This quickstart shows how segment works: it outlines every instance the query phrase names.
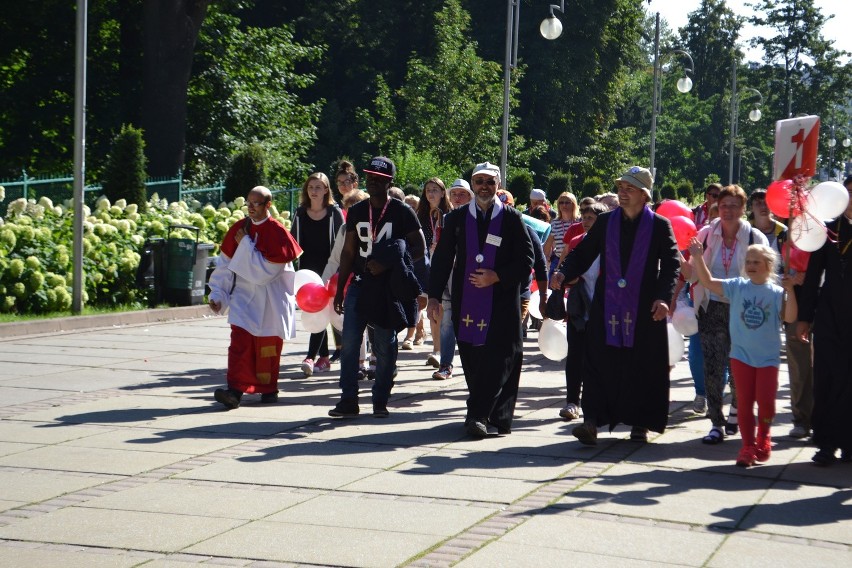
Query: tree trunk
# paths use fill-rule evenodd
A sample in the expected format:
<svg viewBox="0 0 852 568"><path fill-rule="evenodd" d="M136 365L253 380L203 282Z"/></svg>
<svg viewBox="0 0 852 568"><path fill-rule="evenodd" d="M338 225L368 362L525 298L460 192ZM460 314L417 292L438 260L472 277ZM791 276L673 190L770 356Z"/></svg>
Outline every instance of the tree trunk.
<svg viewBox="0 0 852 568"><path fill-rule="evenodd" d="M153 177L174 176L181 170L184 161L187 99L187 88L191 73L193 55L197 37L211 0L144 0L144 32L145 38L142 117L148 161L148 174Z"/></svg>

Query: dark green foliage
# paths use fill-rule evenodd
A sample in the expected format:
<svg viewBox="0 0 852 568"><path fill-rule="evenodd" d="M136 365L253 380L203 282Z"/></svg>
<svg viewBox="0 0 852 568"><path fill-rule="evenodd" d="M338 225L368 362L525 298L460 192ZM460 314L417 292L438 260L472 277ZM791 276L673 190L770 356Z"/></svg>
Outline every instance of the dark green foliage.
<svg viewBox="0 0 852 568"><path fill-rule="evenodd" d="M572 190L570 174L559 171L555 171L549 176L546 191L548 198L551 202L556 202L559 195L565 192L569 192Z"/></svg>
<svg viewBox="0 0 852 568"><path fill-rule="evenodd" d="M661 202L662 201L662 197L660 189L654 188L652 192L652 203L657 204Z"/></svg>
<svg viewBox="0 0 852 568"><path fill-rule="evenodd" d="M531 174L526 171L522 171L514 175L510 181L507 190L513 195L515 203L528 203L529 199L529 194L533 187L533 179Z"/></svg>
<svg viewBox="0 0 852 568"><path fill-rule="evenodd" d="M678 200L678 194L677 189L674 184L670 183L665 183L662 187L660 193L662 199Z"/></svg>
<svg viewBox="0 0 852 568"><path fill-rule="evenodd" d="M587 178L583 181L581 193L581 197L593 197L602 193L604 193L604 184L600 178L592 176Z"/></svg>
<svg viewBox="0 0 852 568"><path fill-rule="evenodd" d="M144 152L143 131L130 125L124 125L114 139L104 172L102 185L104 195L113 202L119 199L125 199L128 204L137 204L139 209L145 211L147 200L145 183L146 179L146 160Z"/></svg>
<svg viewBox="0 0 852 568"><path fill-rule="evenodd" d="M264 149L258 144L251 144L236 154L232 160L230 170L226 179L223 197L224 201L231 201L237 197L246 196L251 189L259 185L265 185L267 181Z"/></svg>
<svg viewBox="0 0 852 568"><path fill-rule="evenodd" d="M692 182L687 180L680 180L677 184L676 188L678 197L686 203L691 203L694 198L694 188Z"/></svg>

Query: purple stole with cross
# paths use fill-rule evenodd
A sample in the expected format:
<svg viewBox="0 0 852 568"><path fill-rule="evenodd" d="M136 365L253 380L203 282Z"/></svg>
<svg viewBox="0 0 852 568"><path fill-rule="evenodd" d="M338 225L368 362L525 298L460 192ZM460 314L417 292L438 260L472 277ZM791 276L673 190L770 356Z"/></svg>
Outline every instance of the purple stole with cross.
<svg viewBox="0 0 852 568"><path fill-rule="evenodd" d="M641 282L653 225L654 214L649 207L645 207L639 217L639 224L627 268L627 275L622 275L621 262L620 231L623 213L619 206L609 217L606 231L606 270L604 306L606 337L606 345L616 347L633 347Z"/></svg>
<svg viewBox="0 0 852 568"><path fill-rule="evenodd" d="M479 236L476 216L477 212L475 201L469 204L469 214L465 215L466 253L464 268L465 274L461 297L458 340L477 346L484 345L490 324L493 304L493 285L479 289L471 283L468 275L478 268L494 270L496 254L499 245L503 214L503 205L495 199L489 224L484 248L480 251Z"/></svg>

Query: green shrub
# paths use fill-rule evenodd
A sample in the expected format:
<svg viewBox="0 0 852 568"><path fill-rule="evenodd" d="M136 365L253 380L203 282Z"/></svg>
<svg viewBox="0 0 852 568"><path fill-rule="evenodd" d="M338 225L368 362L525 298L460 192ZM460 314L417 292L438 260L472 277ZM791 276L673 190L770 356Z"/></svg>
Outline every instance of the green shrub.
<svg viewBox="0 0 852 568"><path fill-rule="evenodd" d="M114 139L104 172L102 184L104 195L113 202L123 198L127 203L137 203L143 211L147 202L146 185L146 159L144 153L144 142L142 130L128 125L124 125Z"/></svg>
<svg viewBox="0 0 852 568"><path fill-rule="evenodd" d="M253 187L267 184L266 162L264 150L260 144L255 143L247 146L233 157L228 175L225 181L225 186L222 197L226 201L232 201L238 197L245 197Z"/></svg>
<svg viewBox="0 0 852 568"><path fill-rule="evenodd" d="M593 176L585 179L582 185L581 197L594 197L604 192L604 185L602 181L599 177Z"/></svg>
<svg viewBox="0 0 852 568"><path fill-rule="evenodd" d="M513 176L513 178L509 181L507 189L513 196L515 204L528 203L529 199L529 195L533 187L533 177L528 171L520 171Z"/></svg>
<svg viewBox="0 0 852 568"><path fill-rule="evenodd" d="M570 174L566 173L567 172L556 171L549 176L546 191L549 201L554 202L557 200L559 195L565 192L570 192L572 191Z"/></svg>
<svg viewBox="0 0 852 568"><path fill-rule="evenodd" d="M665 183L662 187L660 194L662 199L677 200L678 198L678 193L676 188L674 184L669 183Z"/></svg>
<svg viewBox="0 0 852 568"><path fill-rule="evenodd" d="M691 203L694 199L694 188L692 182L687 180L681 180L677 185L677 193L681 199L686 203Z"/></svg>

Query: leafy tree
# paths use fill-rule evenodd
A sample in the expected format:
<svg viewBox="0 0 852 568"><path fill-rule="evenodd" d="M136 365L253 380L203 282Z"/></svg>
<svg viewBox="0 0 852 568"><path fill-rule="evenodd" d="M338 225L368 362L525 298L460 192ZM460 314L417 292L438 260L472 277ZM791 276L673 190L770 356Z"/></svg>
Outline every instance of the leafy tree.
<svg viewBox="0 0 852 568"><path fill-rule="evenodd" d="M560 171L555 171L549 175L547 186L547 195L549 200L555 202L558 198L558 196L565 192L570 192L572 187L570 174Z"/></svg>
<svg viewBox="0 0 852 568"><path fill-rule="evenodd" d="M255 143L247 146L234 155L229 174L225 181L225 188L222 197L227 201L231 201L237 197L245 196L254 187L267 184L267 175L265 153L263 147L259 144Z"/></svg>
<svg viewBox="0 0 852 568"><path fill-rule="evenodd" d="M680 180L676 186L676 192L680 199L687 203L691 203L694 199L695 196L694 189L692 182L687 180Z"/></svg>
<svg viewBox="0 0 852 568"><path fill-rule="evenodd" d="M604 193L604 184L600 178L592 176L585 179L582 184L581 197L593 197L602 193Z"/></svg>
<svg viewBox="0 0 852 568"><path fill-rule="evenodd" d="M136 204L139 210L144 212L147 206L146 179L146 159L144 153L144 147L143 132L129 125L124 125L119 133L114 139L111 151L104 171L103 188L104 195L113 202L120 199L125 199L128 204Z"/></svg>
<svg viewBox="0 0 852 568"><path fill-rule="evenodd" d="M672 183L664 183L660 191L661 198L663 199L678 200L678 194L676 186Z"/></svg>
<svg viewBox="0 0 852 568"><path fill-rule="evenodd" d="M528 172L524 171L520 171L511 178L508 184L508 190L513 196L516 203L528 203L530 194L534 183L532 175Z"/></svg>
<svg viewBox="0 0 852 568"><path fill-rule="evenodd" d="M256 143L263 147L270 178L279 184L299 184L312 167L306 160L316 139L316 124L323 100L304 105L296 94L313 83L313 74L296 71L296 66L318 63L323 49L295 43L292 30L288 25L270 28L240 27L240 19L213 8L201 31L196 59L196 71L189 86L188 176L198 183L214 183L226 174L231 153L247 142Z"/></svg>

